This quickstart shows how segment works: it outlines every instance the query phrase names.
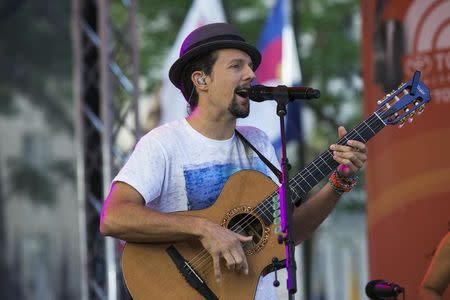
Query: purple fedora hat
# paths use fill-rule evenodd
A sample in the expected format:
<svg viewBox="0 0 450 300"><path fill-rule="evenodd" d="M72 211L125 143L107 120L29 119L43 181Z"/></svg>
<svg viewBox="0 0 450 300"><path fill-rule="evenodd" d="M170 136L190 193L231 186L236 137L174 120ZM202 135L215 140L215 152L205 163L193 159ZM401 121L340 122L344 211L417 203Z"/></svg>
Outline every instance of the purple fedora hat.
<svg viewBox="0 0 450 300"><path fill-rule="evenodd" d="M250 56L253 63L254 71L258 67L261 61L261 55L257 48L246 42L236 28L230 24L226 23L211 23L198 28L190 33L184 40L180 50L180 56L171 67L169 71L169 77L171 81L179 90L181 86L181 75L184 68L188 62L197 57L217 49L230 48L242 50Z"/></svg>

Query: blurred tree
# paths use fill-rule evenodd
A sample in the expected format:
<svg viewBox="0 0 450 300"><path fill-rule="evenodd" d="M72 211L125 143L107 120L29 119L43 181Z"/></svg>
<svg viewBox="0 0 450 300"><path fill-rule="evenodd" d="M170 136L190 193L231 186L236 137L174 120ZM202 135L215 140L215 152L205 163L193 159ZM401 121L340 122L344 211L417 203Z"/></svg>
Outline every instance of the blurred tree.
<svg viewBox="0 0 450 300"><path fill-rule="evenodd" d="M306 161L309 161L325 150L329 143L337 141L337 126L344 125L348 131L362 121L362 94L360 29L360 0L352 0L332 1L326 0L302 0L300 7L299 33L300 31L299 44L300 60L304 85L313 87L321 90L321 98L315 101L309 101L305 103L314 113L317 126L313 127L312 137L309 141ZM364 172L359 172L360 179L358 184L352 193L345 194L338 207L347 211L364 211Z"/></svg>
<svg viewBox="0 0 450 300"><path fill-rule="evenodd" d="M65 130L71 133L73 125L70 107L71 99L71 59L70 32L70 1L56 1L49 4L41 1L7 0L0 7L0 35L3 41L0 45L0 96L2 103L0 107L0 114L11 116L15 109L14 102L14 95L20 94L38 108L45 113L49 125L56 130Z"/></svg>
<svg viewBox="0 0 450 300"><path fill-rule="evenodd" d="M70 111L71 93L71 61L67 59L70 55L70 1L56 1L49 5L45 2L20 0L20 1L7 0L0 7L0 31L4 43L0 43L0 67L4 70L0 74L0 96L2 100L0 114L11 116L15 108L12 95L21 94L46 115L51 127L72 134L72 116ZM326 0L301 0L300 5L300 15L294 24L299 24L299 45L303 84L321 89L321 100L306 103L315 114L318 126L314 128L310 154L314 156L336 138L336 126L343 123L350 127L360 120L361 103L360 99L361 91L358 85L360 70L360 52L358 31L359 9L359 0L330 1ZM166 54L175 38L188 10L192 4L192 0L168 0L164 1L149 0L138 2L140 42L140 70L146 91L152 91L160 80L160 71ZM251 43L256 43L272 2L265 0L224 0L223 4L228 20L236 25ZM112 5L114 18L121 18L121 12ZM63 170L63 162L57 170Z"/></svg>
<svg viewBox="0 0 450 300"><path fill-rule="evenodd" d="M168 0L164 1L150 0L138 2L139 17L141 74L145 80L145 87L147 91L152 91L160 80L161 75L160 71L163 65L167 53L171 47L186 16L187 12L191 6L193 1L189 0ZM262 4L267 1L241 0L225 0L222 1L227 19L237 26L242 33L250 42L255 43L257 39L266 16L267 10L267 5Z"/></svg>
<svg viewBox="0 0 450 300"><path fill-rule="evenodd" d="M54 130L55 134L68 135L73 135L72 96L71 48L70 37L70 1L54 1L50 4L42 1L8 0L0 2L0 34L2 41L0 45L0 87L0 117L7 118L16 118L21 116L16 101L19 96L37 110L43 113L49 129ZM8 178L8 193L26 196L33 201L44 204L53 204L56 200L54 190L57 184L57 178L74 178L73 161L51 161L48 165L38 168L31 164L33 157L24 161L20 156L9 158L7 166L10 171Z"/></svg>
<svg viewBox="0 0 450 300"><path fill-rule="evenodd" d="M361 96L360 77L361 69L359 28L358 24L360 16L359 14L360 4L358 0L330 1L326 0L304 1L301 4L300 29L300 52L303 83L307 86L312 86L321 90L321 98L317 101L313 101L306 103L314 112L318 121L318 126L314 130L314 136L318 144L312 146L322 148L329 143L329 138L337 139L337 126L343 124L351 127L361 120Z"/></svg>
<svg viewBox="0 0 450 300"><path fill-rule="evenodd" d="M335 137L337 124L345 123L350 126L355 124L360 119L361 103L360 99L361 93L358 83L360 71L360 60L359 29L357 22L359 21L359 0L330 1L326 0L301 0L299 20L294 24L299 24L299 46L303 83L320 89L322 93L320 100L306 103L314 112L320 125L315 130L315 136L321 145L329 142L329 138ZM151 1L139 1L141 42L141 71L146 81L146 86L150 91L160 79L160 70L164 61L165 53L170 49L171 43L175 38L187 12L192 2L187 0L181 1L171 0L162 2L153 0ZM261 0L222 0L227 18L231 23L236 25L250 43L256 43L270 7L273 1Z"/></svg>

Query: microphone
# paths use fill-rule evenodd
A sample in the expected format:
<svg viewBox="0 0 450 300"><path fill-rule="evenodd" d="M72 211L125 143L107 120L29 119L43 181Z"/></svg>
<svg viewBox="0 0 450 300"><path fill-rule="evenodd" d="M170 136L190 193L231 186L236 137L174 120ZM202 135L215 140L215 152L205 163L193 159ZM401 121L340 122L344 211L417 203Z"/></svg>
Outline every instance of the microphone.
<svg viewBox="0 0 450 300"><path fill-rule="evenodd" d="M371 280L366 286L365 290L366 294L370 299L377 300L381 300L386 298L387 297L395 297L399 294L403 292L404 292L404 288L403 288L396 284L382 280Z"/></svg>
<svg viewBox="0 0 450 300"><path fill-rule="evenodd" d="M236 90L237 94L244 97L248 97L252 100L256 102L262 102L268 100L274 100L276 94L284 88L287 89L288 96L290 101L298 99L311 99L320 97L320 91L309 87L286 87L280 85L276 87L271 87L260 85L255 85L248 88L241 88Z"/></svg>

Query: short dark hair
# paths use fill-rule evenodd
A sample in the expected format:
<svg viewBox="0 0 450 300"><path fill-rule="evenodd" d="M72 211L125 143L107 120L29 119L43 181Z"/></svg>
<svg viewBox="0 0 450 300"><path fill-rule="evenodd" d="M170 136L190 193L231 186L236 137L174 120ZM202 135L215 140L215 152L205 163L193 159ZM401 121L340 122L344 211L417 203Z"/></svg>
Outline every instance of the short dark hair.
<svg viewBox="0 0 450 300"><path fill-rule="evenodd" d="M201 71L207 75L211 75L213 65L217 61L218 55L217 51L213 51L206 54L199 56L188 63L183 70L181 76L181 85L180 89L184 97L188 103L191 111L197 107L198 103L198 94L192 81L191 76L193 72L197 71Z"/></svg>

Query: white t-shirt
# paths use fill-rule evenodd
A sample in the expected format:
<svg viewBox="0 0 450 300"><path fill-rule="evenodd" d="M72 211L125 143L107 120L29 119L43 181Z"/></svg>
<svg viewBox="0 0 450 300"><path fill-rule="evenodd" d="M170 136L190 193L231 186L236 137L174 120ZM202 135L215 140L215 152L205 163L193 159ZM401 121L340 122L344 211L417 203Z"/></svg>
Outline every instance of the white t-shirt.
<svg viewBox="0 0 450 300"><path fill-rule="evenodd" d="M180 119L166 124L151 131L141 138L130 157L113 181L119 181L127 183L137 190L144 198L147 207L163 212L168 212L203 209L212 205L215 201L228 178L235 172L245 169L253 169L270 176L274 182L278 184L277 178L267 166L262 162L254 151L244 145L240 138L235 135L231 138L226 140L216 140L205 137L190 126L186 119ZM265 133L255 127L238 127L238 129L258 150L279 169L279 164L273 147ZM274 279L273 275L268 275L260 279L255 299L276 299L276 291L272 284Z"/></svg>

